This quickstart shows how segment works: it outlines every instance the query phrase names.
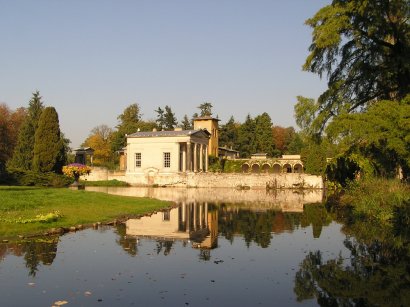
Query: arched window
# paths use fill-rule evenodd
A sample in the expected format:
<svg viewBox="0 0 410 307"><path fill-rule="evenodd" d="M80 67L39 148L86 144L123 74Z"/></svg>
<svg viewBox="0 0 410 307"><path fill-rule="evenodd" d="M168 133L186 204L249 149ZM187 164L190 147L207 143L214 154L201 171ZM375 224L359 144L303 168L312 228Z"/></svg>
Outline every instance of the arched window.
<svg viewBox="0 0 410 307"><path fill-rule="evenodd" d="M282 168L281 168L280 164L276 164L278 163L274 164L272 169L273 171L273 173L281 173Z"/></svg>
<svg viewBox="0 0 410 307"><path fill-rule="evenodd" d="M270 165L266 163L262 165L262 170L261 168L262 172L266 173L270 172Z"/></svg>
<svg viewBox="0 0 410 307"><path fill-rule="evenodd" d="M287 163L288 164L283 165L283 172L286 173L292 173L292 169L291 165Z"/></svg>
<svg viewBox="0 0 410 307"><path fill-rule="evenodd" d="M260 166L257 164L253 164L252 167L252 173L259 173L260 171Z"/></svg>
<svg viewBox="0 0 410 307"><path fill-rule="evenodd" d="M249 172L250 166L246 163L242 165L242 171L246 173L247 172Z"/></svg>
<svg viewBox="0 0 410 307"><path fill-rule="evenodd" d="M301 164L297 163L298 164L295 164L293 169L294 171L294 173L303 173L303 166Z"/></svg>

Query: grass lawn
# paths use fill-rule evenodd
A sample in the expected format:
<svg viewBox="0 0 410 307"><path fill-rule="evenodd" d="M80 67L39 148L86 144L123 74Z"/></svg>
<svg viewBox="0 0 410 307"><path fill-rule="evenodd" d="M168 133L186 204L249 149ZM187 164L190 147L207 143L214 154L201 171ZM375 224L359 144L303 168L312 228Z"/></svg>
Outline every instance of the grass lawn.
<svg viewBox="0 0 410 307"><path fill-rule="evenodd" d="M170 203L153 199L118 196L95 192L80 190L72 190L65 188L48 188L5 186L0 186L0 238L13 237L13 236L40 233L52 228L91 224L95 222L107 222L121 216L143 214L164 208L169 207Z"/></svg>
<svg viewBox="0 0 410 307"><path fill-rule="evenodd" d="M126 182L122 181L119 181L114 179L114 180L95 181L82 180L79 182L83 185L88 186L93 186L114 187L124 187L129 186Z"/></svg>

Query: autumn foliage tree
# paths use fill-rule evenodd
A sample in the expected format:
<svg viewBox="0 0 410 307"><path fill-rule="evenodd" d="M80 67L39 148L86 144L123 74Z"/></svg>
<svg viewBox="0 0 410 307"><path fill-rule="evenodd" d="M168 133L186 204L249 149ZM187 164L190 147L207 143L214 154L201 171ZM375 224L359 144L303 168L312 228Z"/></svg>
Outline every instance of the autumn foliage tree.
<svg viewBox="0 0 410 307"><path fill-rule="evenodd" d="M99 125L91 130L90 134L81 146L90 147L94 149L94 158L93 163L96 165L105 165L112 161L114 153L112 151L112 144L113 130L106 125Z"/></svg>
<svg viewBox="0 0 410 307"><path fill-rule="evenodd" d="M17 140L19 129L26 116L26 112L24 108L20 108L14 111L10 110L6 104L0 104L0 172L4 172L7 162L12 156Z"/></svg>

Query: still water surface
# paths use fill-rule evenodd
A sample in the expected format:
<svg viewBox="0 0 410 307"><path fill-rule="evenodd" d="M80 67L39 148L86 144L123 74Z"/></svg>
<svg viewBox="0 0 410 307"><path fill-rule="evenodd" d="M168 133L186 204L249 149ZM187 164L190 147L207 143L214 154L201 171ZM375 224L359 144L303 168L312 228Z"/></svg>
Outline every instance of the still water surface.
<svg viewBox="0 0 410 307"><path fill-rule="evenodd" d="M332 220L321 202L322 196L320 192L311 191L302 194L290 191L271 193L264 191L248 191L189 189L93 188L89 189L124 195L152 197L177 202L178 206L172 209L139 219L132 219L123 224L111 227L105 226L95 230L89 229L52 238L0 244L0 306L50 306L67 302L67 306L294 306L317 306L320 299L311 294L312 282L306 276L310 271L304 269L319 252L320 263L338 260L342 266L352 260L351 250L346 247L346 240L351 240L342 230L342 225Z"/></svg>

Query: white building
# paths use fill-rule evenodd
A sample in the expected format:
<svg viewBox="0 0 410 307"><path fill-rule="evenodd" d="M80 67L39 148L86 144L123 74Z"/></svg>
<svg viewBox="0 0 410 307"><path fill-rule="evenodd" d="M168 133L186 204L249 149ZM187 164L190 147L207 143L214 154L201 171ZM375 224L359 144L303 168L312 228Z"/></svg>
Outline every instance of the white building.
<svg viewBox="0 0 410 307"><path fill-rule="evenodd" d="M126 175L130 176L147 175L151 176L191 172L206 172L208 168L208 145L210 134L207 130L178 130L174 131L165 131L137 132L127 136L127 146L126 150L127 156L127 162Z"/></svg>

